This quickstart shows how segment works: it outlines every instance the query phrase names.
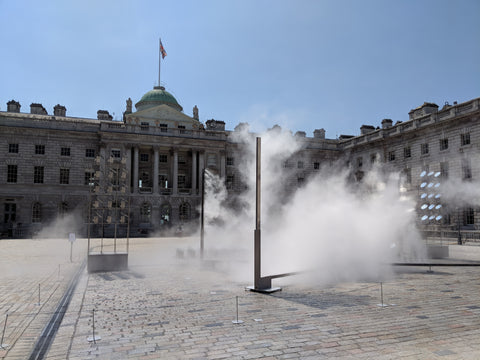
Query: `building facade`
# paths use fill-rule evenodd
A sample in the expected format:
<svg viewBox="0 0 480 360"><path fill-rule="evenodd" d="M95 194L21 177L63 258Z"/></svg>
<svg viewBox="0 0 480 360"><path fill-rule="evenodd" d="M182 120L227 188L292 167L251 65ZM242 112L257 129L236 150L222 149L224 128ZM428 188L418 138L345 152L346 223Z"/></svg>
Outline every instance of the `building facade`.
<svg viewBox="0 0 480 360"><path fill-rule="evenodd" d="M136 104L133 112L132 100L128 99L122 121L114 121L107 111L99 110L95 120L67 116L65 106L55 105L52 116L41 104L31 104L29 113L20 112L20 103L13 100L7 103L7 111L0 111L0 175L0 238L30 237L55 220L72 216L82 225L76 231L85 236L138 236L176 232L180 225L188 232L198 228L199 209L203 187L202 179L204 169L217 174L225 183L231 197L244 191L238 160L246 149L231 135L241 127L226 132L224 121L210 120L200 123L196 105L191 116L186 115L178 101L164 88L159 86L148 92ZM343 159L357 182L378 161L389 171L401 171L404 175L404 187L414 196L422 196L422 173L441 175L441 179L456 178L469 183L480 177L480 98L462 104L446 105L440 110L436 104L427 103L409 112L409 121L394 123L386 118L379 127L362 125L360 136L341 136L337 139L326 139L324 129L315 130L313 138L300 131L293 135L301 144L300 149L282 166L289 175L286 189L293 191L326 164ZM452 208L442 207L442 221L428 219L419 224L425 228L451 230L460 229L480 229L480 211L474 206Z"/></svg>

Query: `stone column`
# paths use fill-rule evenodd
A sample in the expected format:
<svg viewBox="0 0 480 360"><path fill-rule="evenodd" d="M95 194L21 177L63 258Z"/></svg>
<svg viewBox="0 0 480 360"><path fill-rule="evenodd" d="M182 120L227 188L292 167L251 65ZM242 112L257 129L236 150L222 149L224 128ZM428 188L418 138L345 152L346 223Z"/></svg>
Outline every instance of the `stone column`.
<svg viewBox="0 0 480 360"><path fill-rule="evenodd" d="M133 165L133 193L138 193L139 171L139 149L136 145L134 148Z"/></svg>
<svg viewBox="0 0 480 360"><path fill-rule="evenodd" d="M205 153L204 151L200 151L199 153L199 157L198 176L199 180L200 178L199 185L199 193L202 194L203 188L202 179L203 171L205 167Z"/></svg>
<svg viewBox="0 0 480 360"><path fill-rule="evenodd" d="M99 167L100 173L100 177L98 180L101 191L104 191L106 184L106 179L108 175L106 172L106 146L105 144L101 144L100 151L100 162Z"/></svg>
<svg viewBox="0 0 480 360"><path fill-rule="evenodd" d="M178 192L178 149L174 148L176 149L173 149L173 187L172 191L175 196Z"/></svg>
<svg viewBox="0 0 480 360"><path fill-rule="evenodd" d="M192 150L192 161L191 180L191 189L192 195L196 195L197 194L196 190L197 188L196 184L197 180L197 151Z"/></svg>
<svg viewBox="0 0 480 360"><path fill-rule="evenodd" d="M131 163L131 146L126 146L125 151L125 163L126 179L125 183L126 187L126 193L130 193L131 191L131 178L132 174Z"/></svg>
<svg viewBox="0 0 480 360"><path fill-rule="evenodd" d="M158 147L154 147L154 157L153 162L154 160L153 169L153 192L154 194L158 194L159 190L158 181L159 183L159 151Z"/></svg>
<svg viewBox="0 0 480 360"><path fill-rule="evenodd" d="M226 155L224 150L220 151L220 176L221 178L225 178L226 168Z"/></svg>

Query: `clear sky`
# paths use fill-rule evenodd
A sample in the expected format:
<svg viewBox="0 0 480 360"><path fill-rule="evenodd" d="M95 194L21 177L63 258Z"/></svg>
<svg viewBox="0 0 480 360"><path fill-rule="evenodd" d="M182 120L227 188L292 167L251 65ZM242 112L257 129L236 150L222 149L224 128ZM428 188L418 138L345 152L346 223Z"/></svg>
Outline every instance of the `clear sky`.
<svg viewBox="0 0 480 360"><path fill-rule="evenodd" d="M314 129L324 128L328 139L344 134L358 135L361 124L380 126L382 118L406 121L410 110L428 101L443 106L445 102L464 102L480 96L480 0L474 0L191 0L153 0L149 1L105 0L66 1L62 0L0 0L0 111L5 111L7 101L14 99L22 104L21 112L29 112L31 102L42 103L50 114L56 104L65 105L69 116L96 118L97 109L107 110L120 120L128 97L135 103L158 82L159 36L168 54L161 64L161 82L176 98L189 116L197 104L202 123L211 118L226 121L226 128L232 130L239 122L249 122L253 131L260 131L278 124L293 131L305 131L311 137Z"/></svg>

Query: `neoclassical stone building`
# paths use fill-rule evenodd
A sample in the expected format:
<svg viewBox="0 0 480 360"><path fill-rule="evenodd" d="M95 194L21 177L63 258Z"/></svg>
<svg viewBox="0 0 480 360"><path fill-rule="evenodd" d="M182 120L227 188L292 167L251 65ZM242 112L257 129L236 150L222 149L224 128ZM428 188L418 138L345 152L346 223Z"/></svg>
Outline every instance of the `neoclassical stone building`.
<svg viewBox="0 0 480 360"><path fill-rule="evenodd" d="M185 114L181 105L165 88L158 86L145 94L132 108L132 101L128 99L122 121L114 121L108 111L98 110L97 120L67 116L65 107L57 104L50 115L41 104L30 104L30 113L20 112L21 105L14 100L7 102L7 111L0 111L0 213L0 237L30 237L55 219L72 216L82 225L76 230L83 235L104 236L142 236L146 234L175 232L179 225L193 230L198 226L199 208L201 202L203 169L208 169L224 180L231 197L245 189L237 162L244 150L241 143L235 141L231 131L226 131L224 121L210 120L200 123L196 105L191 116ZM313 138L300 131L293 135L302 145L295 155L283 164L284 171L288 171L288 189L292 191L327 162L343 159L357 181L361 181L364 173L376 162L382 162L387 170L403 172L405 188L414 196L421 196L422 171L468 182L480 178L480 98L460 104L446 105L440 110L436 104L426 103L410 112L408 121L393 124L391 120L384 119L379 127L362 125L360 136L341 136L337 139L326 139L324 129L315 130ZM419 225L433 229L454 230L459 228L474 230L479 228L480 218L478 207L470 206L455 209L443 206L442 221L422 221ZM419 215L423 203L419 200Z"/></svg>

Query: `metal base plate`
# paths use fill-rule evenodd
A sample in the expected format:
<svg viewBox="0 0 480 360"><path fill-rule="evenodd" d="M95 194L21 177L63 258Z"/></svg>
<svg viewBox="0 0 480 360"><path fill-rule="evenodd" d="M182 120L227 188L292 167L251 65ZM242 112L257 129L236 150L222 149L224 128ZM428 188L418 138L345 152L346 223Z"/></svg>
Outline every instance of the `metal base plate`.
<svg viewBox="0 0 480 360"><path fill-rule="evenodd" d="M261 288L263 289L257 288L256 288L253 286L250 286L246 287L246 290L249 290L254 292L265 293L271 293L279 291L283 290L282 289L281 287Z"/></svg>

